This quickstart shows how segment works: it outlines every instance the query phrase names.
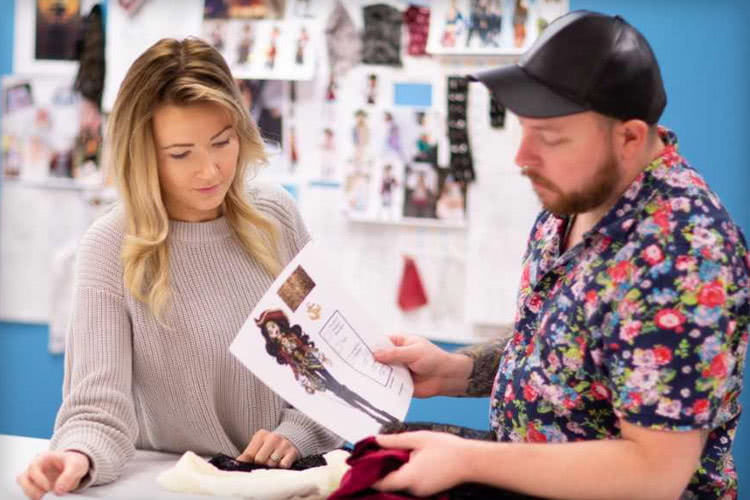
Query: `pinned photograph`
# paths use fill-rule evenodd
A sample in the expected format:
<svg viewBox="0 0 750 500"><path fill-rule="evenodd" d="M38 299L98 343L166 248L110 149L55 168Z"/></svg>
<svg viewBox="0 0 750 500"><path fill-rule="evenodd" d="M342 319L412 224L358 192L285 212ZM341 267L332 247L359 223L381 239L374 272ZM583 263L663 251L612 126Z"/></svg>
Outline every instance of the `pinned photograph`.
<svg viewBox="0 0 750 500"><path fill-rule="evenodd" d="M436 2L432 8L431 20L427 48L428 53L441 54L520 54L530 46L552 20L568 11L568 0L449 0L444 2Z"/></svg>
<svg viewBox="0 0 750 500"><path fill-rule="evenodd" d="M77 60L76 44L81 26L80 0L36 0L36 25L35 58L41 60Z"/></svg>

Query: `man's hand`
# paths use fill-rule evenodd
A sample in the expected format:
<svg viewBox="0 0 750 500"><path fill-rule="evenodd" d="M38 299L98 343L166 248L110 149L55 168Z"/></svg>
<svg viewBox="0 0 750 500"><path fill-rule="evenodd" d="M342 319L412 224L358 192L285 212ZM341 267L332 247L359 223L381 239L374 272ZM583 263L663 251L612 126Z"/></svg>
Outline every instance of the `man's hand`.
<svg viewBox="0 0 750 500"><path fill-rule="evenodd" d="M296 447L288 440L282 436L266 430L261 429L255 433L250 442L242 454L236 459L245 462L252 462L272 467L288 468L299 458L300 454Z"/></svg>
<svg viewBox="0 0 750 500"><path fill-rule="evenodd" d="M396 335L389 337L395 346L378 350L374 354L376 361L388 364L399 363L404 365L411 371L414 382L414 397L425 398L440 395L459 395L465 393L474 360L464 355L446 352L422 337Z"/></svg>
<svg viewBox="0 0 750 500"><path fill-rule="evenodd" d="M79 485L80 481L89 471L90 463L88 456L80 452L71 450L67 451L49 451L41 453L30 463L26 470L17 477L17 482L29 499L38 500L47 493L52 491L59 496L71 491Z"/></svg>
<svg viewBox="0 0 750 500"><path fill-rule="evenodd" d="M376 437L377 444L385 448L412 449L409 461L373 485L375 489L387 492L404 490L418 497L425 497L465 482L465 477L472 441L444 433L425 431L419 431L400 434L380 435Z"/></svg>

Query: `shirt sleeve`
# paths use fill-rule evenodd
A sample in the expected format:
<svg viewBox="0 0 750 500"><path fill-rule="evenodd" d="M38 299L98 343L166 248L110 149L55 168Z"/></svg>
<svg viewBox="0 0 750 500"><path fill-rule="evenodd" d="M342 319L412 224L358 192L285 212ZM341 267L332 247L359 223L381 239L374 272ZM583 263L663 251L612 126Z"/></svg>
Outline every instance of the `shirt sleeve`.
<svg viewBox="0 0 750 500"><path fill-rule="evenodd" d="M117 290L116 277L111 276L113 269L118 269L117 252L103 251L109 243L90 230L81 243L76 271L72 314L66 344L63 401L58 413L50 449L55 450L77 450L86 454L91 462L91 469L78 488L111 482L117 478L126 462L134 455L138 428L131 394L132 374L132 340L130 319L121 293Z"/></svg>
<svg viewBox="0 0 750 500"><path fill-rule="evenodd" d="M723 211L693 214L673 210L667 201L653 204L651 214L637 226L638 240L626 244L608 268L598 276L598 282L606 285L601 293L609 298L612 307L603 320L605 364L609 372L613 406L618 417L639 426L669 430L709 429L719 427L739 414L738 396L741 388L748 327L748 269L745 246Z"/></svg>
<svg viewBox="0 0 750 500"><path fill-rule="evenodd" d="M326 429L295 408L288 407L283 410L281 421L274 432L288 439L298 450L301 457L327 452L343 445L344 441L339 437Z"/></svg>

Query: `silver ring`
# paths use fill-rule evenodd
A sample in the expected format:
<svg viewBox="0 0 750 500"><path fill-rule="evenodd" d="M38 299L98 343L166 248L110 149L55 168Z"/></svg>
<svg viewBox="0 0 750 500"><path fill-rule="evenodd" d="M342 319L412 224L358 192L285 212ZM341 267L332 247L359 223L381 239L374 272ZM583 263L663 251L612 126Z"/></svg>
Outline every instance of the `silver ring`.
<svg viewBox="0 0 750 500"><path fill-rule="evenodd" d="M270 457L270 460L274 462L278 462L282 459L281 458L276 452L273 452Z"/></svg>

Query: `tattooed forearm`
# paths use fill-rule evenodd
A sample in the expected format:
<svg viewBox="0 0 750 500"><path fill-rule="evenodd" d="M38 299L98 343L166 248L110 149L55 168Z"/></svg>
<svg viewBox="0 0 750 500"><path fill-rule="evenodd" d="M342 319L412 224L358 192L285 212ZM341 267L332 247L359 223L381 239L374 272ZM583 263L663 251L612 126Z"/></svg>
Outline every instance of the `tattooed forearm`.
<svg viewBox="0 0 750 500"><path fill-rule="evenodd" d="M502 338L487 342L477 344L460 349L455 352L466 355L473 359L474 363L467 388L465 396L470 397L480 397L489 396L495 376L499 366L499 362L509 338Z"/></svg>

